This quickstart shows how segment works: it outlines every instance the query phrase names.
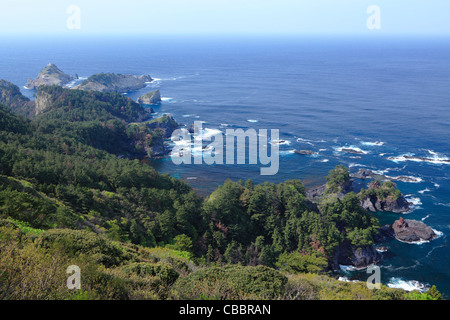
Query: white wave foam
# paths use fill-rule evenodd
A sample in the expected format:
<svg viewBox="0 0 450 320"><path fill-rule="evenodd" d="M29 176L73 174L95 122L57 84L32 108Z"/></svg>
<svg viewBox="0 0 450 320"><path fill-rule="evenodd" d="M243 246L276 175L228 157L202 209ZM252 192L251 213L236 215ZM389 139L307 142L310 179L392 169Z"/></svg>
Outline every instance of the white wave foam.
<svg viewBox="0 0 450 320"><path fill-rule="evenodd" d="M173 100L173 98L169 97L161 97L161 101L168 102L174 101Z"/></svg>
<svg viewBox="0 0 450 320"><path fill-rule="evenodd" d="M65 85L64 86L68 88L72 88L76 86L78 84L87 79L89 78L86 77L80 77L77 79L75 79L71 81Z"/></svg>
<svg viewBox="0 0 450 320"><path fill-rule="evenodd" d="M292 150L287 150L279 151L279 154L282 155L294 154L295 153L295 149L290 149Z"/></svg>
<svg viewBox="0 0 450 320"><path fill-rule="evenodd" d="M273 145L277 145L275 144L282 145L289 145L292 143L288 140L281 139L277 140L272 140L270 143Z"/></svg>
<svg viewBox="0 0 450 320"><path fill-rule="evenodd" d="M338 276L338 281L349 282L351 282L356 283L361 281L358 280L350 280L346 277L341 277L343 276L339 277Z"/></svg>
<svg viewBox="0 0 450 320"><path fill-rule="evenodd" d="M388 287L393 288L402 289L406 291L410 291L417 290L421 292L424 292L428 290L427 286L415 280L411 280L407 281L400 278L394 277L392 277L387 284Z"/></svg>
<svg viewBox="0 0 450 320"><path fill-rule="evenodd" d="M379 141L372 142L364 141L359 142L363 145L370 146L382 146L386 143Z"/></svg>
<svg viewBox="0 0 450 320"><path fill-rule="evenodd" d="M350 163L349 166L349 168L358 167L366 167L366 166L361 164L355 163Z"/></svg>
<svg viewBox="0 0 450 320"><path fill-rule="evenodd" d="M328 160L330 159L323 159L319 161L325 163L330 161Z"/></svg>
<svg viewBox="0 0 450 320"><path fill-rule="evenodd" d="M257 123L258 121L259 120L251 119L246 120L251 123Z"/></svg>
<svg viewBox="0 0 450 320"><path fill-rule="evenodd" d="M443 232L440 231L432 228L433 231L436 235L437 236L433 239L441 238L439 237L443 236Z"/></svg>
<svg viewBox="0 0 450 320"><path fill-rule="evenodd" d="M430 153L432 155L437 157L438 155L438 153L433 151L434 150L427 150L429 154Z"/></svg>
<svg viewBox="0 0 450 320"><path fill-rule="evenodd" d="M343 147L334 147L334 151L335 150L338 152L358 153L359 154L366 154L369 152L365 150L362 150L361 148L354 146L345 146Z"/></svg>
<svg viewBox="0 0 450 320"><path fill-rule="evenodd" d="M406 195L404 196L406 200L414 206L422 205L421 199L417 197L413 197L412 195Z"/></svg>
<svg viewBox="0 0 450 320"><path fill-rule="evenodd" d="M350 265L339 265L339 268L342 270L340 271L347 272L355 271L357 269L354 266Z"/></svg>
<svg viewBox="0 0 450 320"><path fill-rule="evenodd" d="M440 185L436 183L434 183L434 187L436 188L440 188Z"/></svg>
<svg viewBox="0 0 450 320"><path fill-rule="evenodd" d="M431 242L428 240L423 240L423 239L416 241L405 241L395 238L399 241L403 243L415 245L421 245L427 243Z"/></svg>
<svg viewBox="0 0 450 320"><path fill-rule="evenodd" d="M354 271L358 271L367 269L368 266L363 267L359 268L356 267L352 265L339 265L340 270L346 273Z"/></svg>
<svg viewBox="0 0 450 320"><path fill-rule="evenodd" d="M450 164L450 158L449 158L445 156L439 156L435 154L434 153L432 157L419 157L414 155L414 154L409 153L407 154L403 154L398 156L388 157L387 159L396 163L401 162L409 161L416 162L423 162L437 164Z"/></svg>
<svg viewBox="0 0 450 320"><path fill-rule="evenodd" d="M429 218L430 215L427 215L421 219L421 221L425 221L428 217Z"/></svg>
<svg viewBox="0 0 450 320"><path fill-rule="evenodd" d="M196 115L194 114L186 114L181 116L184 118L193 117Z"/></svg>
<svg viewBox="0 0 450 320"><path fill-rule="evenodd" d="M373 173L380 175L384 175L391 170L388 168L384 170L372 170Z"/></svg>
<svg viewBox="0 0 450 320"><path fill-rule="evenodd" d="M450 207L450 203L437 203L437 205L441 206Z"/></svg>
<svg viewBox="0 0 450 320"><path fill-rule="evenodd" d="M426 192L428 192L432 191L427 188L424 189L419 191L418 192L418 193L423 194Z"/></svg>
<svg viewBox="0 0 450 320"><path fill-rule="evenodd" d="M418 183L423 182L423 179L419 177L409 176L386 176L386 178L393 180L405 182L412 183Z"/></svg>

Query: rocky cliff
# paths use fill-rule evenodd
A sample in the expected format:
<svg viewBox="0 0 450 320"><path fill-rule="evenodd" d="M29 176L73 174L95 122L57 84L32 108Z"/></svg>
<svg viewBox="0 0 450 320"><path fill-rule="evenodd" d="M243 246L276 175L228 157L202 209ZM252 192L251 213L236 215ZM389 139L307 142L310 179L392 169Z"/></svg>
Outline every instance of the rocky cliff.
<svg viewBox="0 0 450 320"><path fill-rule="evenodd" d="M333 260L333 268L338 269L340 265L351 265L357 268L364 268L370 265L379 263L382 259L382 255L376 250L374 245L358 247L353 246L347 242L339 245L335 253Z"/></svg>
<svg viewBox="0 0 450 320"><path fill-rule="evenodd" d="M5 105L9 107L15 113L20 114L27 117L33 116L35 113L35 103L28 98L23 95L22 94L18 86L17 86L12 83L5 80L0 80L0 103Z"/></svg>
<svg viewBox="0 0 450 320"><path fill-rule="evenodd" d="M37 77L33 80L29 78L25 88L31 89L35 89L42 85L64 85L77 78L77 76L72 76L63 72L54 64L50 63L45 67L41 70Z"/></svg>
<svg viewBox="0 0 450 320"><path fill-rule="evenodd" d="M35 115L38 115L42 113L48 107L54 102L57 97L55 94L52 94L44 90L38 90L38 92L35 99Z"/></svg>
<svg viewBox="0 0 450 320"><path fill-rule="evenodd" d="M387 211L397 213L405 213L411 211L410 205L397 188L396 184L390 181L381 182L378 180L373 180L369 185L368 190L364 189L360 191L361 206L365 209L372 212L381 211Z"/></svg>
<svg viewBox="0 0 450 320"><path fill-rule="evenodd" d="M73 89L87 90L91 90L103 92L115 92L120 93L133 91L141 89L145 87L147 83L153 80L149 75L144 75L139 77L134 75L129 75L110 73L99 73L91 76L80 84L74 87Z"/></svg>
<svg viewBox="0 0 450 320"><path fill-rule="evenodd" d="M148 156L154 158L160 158L165 156L169 153L170 149L166 146L165 141L170 138L174 130L180 126L178 124L171 115L164 115L164 116L145 122L131 124L134 135L135 144L145 151Z"/></svg>
<svg viewBox="0 0 450 320"><path fill-rule="evenodd" d="M362 200L361 203L362 207L367 210L372 212L383 211L387 211L397 213L405 213L411 210L410 206L407 200L403 196L396 199L388 198L384 199L380 199L375 196L371 197L368 197Z"/></svg>

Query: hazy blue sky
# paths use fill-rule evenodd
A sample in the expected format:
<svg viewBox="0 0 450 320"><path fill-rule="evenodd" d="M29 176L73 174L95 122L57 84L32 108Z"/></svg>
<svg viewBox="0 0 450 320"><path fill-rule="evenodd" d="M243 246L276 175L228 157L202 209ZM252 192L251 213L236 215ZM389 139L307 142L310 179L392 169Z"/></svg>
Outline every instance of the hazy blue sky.
<svg viewBox="0 0 450 320"><path fill-rule="evenodd" d="M158 34L175 33L208 33L221 34L250 33L273 34L288 33L292 34L315 33L347 33L414 34L450 34L450 0L271 0L86 0L0 0L0 33L62 33L83 34L106 33L114 34L121 33ZM381 11L381 30L368 30L366 22L370 15L366 12L369 5L377 5ZM67 20L72 27L78 21L66 11L72 4L80 9L79 29L67 27Z"/></svg>

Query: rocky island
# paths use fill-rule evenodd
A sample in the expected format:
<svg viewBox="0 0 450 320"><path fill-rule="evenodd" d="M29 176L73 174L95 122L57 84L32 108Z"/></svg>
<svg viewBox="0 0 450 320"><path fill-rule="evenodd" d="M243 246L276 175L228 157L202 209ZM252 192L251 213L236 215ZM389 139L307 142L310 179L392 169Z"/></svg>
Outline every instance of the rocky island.
<svg viewBox="0 0 450 320"><path fill-rule="evenodd" d="M366 152L356 149L348 148L341 148L340 150L341 152L345 152L347 153L361 155L366 154Z"/></svg>
<svg viewBox="0 0 450 320"><path fill-rule="evenodd" d="M161 103L161 97L160 92L159 90L155 90L140 96L137 100L138 103L143 104L153 105Z"/></svg>
<svg viewBox="0 0 450 320"><path fill-rule="evenodd" d="M416 220L404 219L401 216L400 219L395 221L392 225L386 225L380 228L380 232L384 239L389 238L394 238L400 241L410 243L415 243L425 241L429 241L435 239L437 235L432 228L428 226L424 223Z"/></svg>
<svg viewBox="0 0 450 320"><path fill-rule="evenodd" d="M150 75L146 75L138 76L126 74L104 73L99 73L91 76L78 85L72 89L89 90L104 92L115 92L120 93L138 90L144 88L148 82L154 81L153 80Z"/></svg>
<svg viewBox="0 0 450 320"><path fill-rule="evenodd" d="M42 69L38 75L34 80L28 79L26 86L27 89L35 89L42 85L58 85L62 86L66 84L75 79L79 79L77 75L73 76L65 73L58 68L55 64L50 63Z"/></svg>
<svg viewBox="0 0 450 320"><path fill-rule="evenodd" d="M359 194L361 200L361 204L363 208L367 210L372 212L381 211L387 211L397 213L405 213L411 210L410 206L407 200L403 197L401 193L393 182L389 181L381 182L377 180L373 180L369 185L368 189L362 189Z"/></svg>

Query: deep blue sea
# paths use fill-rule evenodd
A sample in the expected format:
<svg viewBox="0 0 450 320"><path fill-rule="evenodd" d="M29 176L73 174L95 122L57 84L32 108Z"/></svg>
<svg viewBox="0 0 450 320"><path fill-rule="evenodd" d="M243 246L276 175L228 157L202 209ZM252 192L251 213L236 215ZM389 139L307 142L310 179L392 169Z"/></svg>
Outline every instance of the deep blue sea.
<svg viewBox="0 0 450 320"><path fill-rule="evenodd" d="M149 74L156 79L143 90L127 93L132 99L155 88L160 89L163 99L162 105L153 108L158 114L171 113L178 122L188 125L197 120L204 121L203 127L219 130L230 128L279 129L282 141L279 173L273 176L260 176L260 165L174 165L169 158L151 162L158 170L186 180L205 195L226 179L280 182L289 179L301 179L308 188L323 183L326 173L338 164L345 164L353 172L363 168L381 171L388 176L404 175L418 178L416 183L397 182L398 186L416 208L403 218L422 220L442 235L429 243L409 244L393 241L387 244L389 249L381 266L381 281L392 286L413 287L434 285L449 298L450 294L450 249L447 242L450 231L450 164L438 161L450 157L450 38L298 37L130 37L122 36L105 38L3 38L0 42L0 77L18 85L26 96L32 97L34 92L23 88L28 78L34 78L47 63L52 62L65 72L85 78L100 71L139 75ZM435 158L435 163L406 161L396 158L404 154ZM366 271L347 271L342 274L349 279L367 279ZM393 223L401 214L377 213L382 223ZM292 153L297 149L309 149L319 153L313 156L304 156ZM341 147L360 149L365 154L359 155L342 152Z"/></svg>

